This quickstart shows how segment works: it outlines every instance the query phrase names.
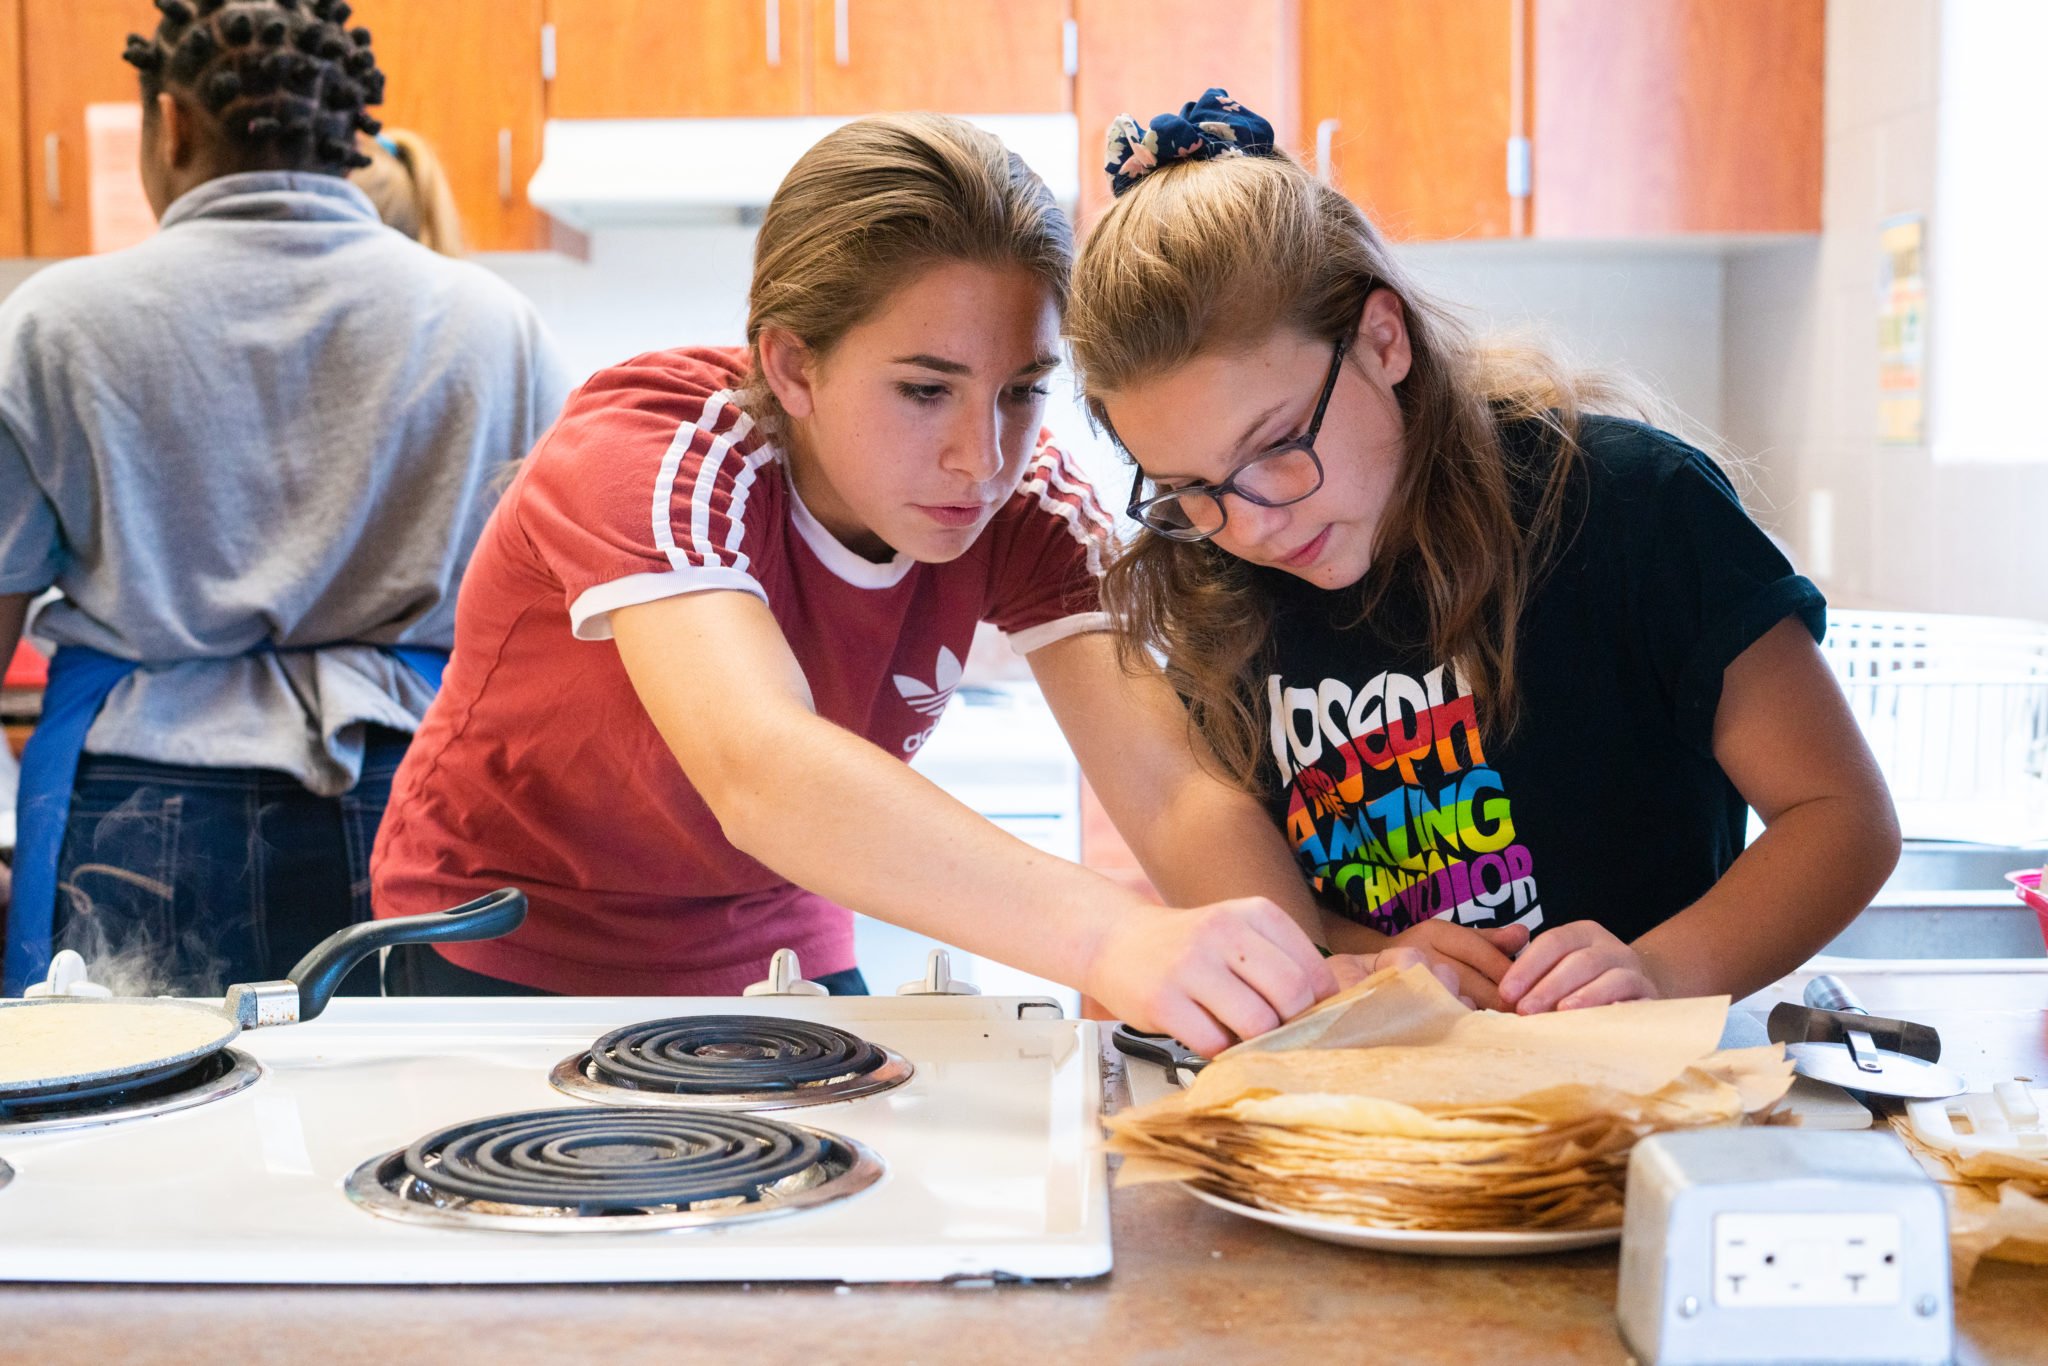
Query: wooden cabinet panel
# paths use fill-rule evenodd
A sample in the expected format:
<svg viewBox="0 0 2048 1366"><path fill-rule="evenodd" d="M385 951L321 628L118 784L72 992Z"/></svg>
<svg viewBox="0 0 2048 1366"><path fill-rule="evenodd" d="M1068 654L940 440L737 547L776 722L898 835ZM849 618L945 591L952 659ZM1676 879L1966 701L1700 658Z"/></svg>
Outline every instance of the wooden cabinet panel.
<svg viewBox="0 0 2048 1366"><path fill-rule="evenodd" d="M352 22L372 29L374 50L387 79L385 104L373 112L387 124L417 131L430 140L445 166L462 216L465 241L471 250L526 250L542 245L543 217L526 201L525 188L539 162L543 116L542 42L543 0L492 0L487 4L438 0L355 0Z"/></svg>
<svg viewBox="0 0 2048 1366"><path fill-rule="evenodd" d="M1511 130L1514 0L1303 0L1301 67L1303 159L1313 166L1318 129L1322 127L1330 150L1329 178L1394 239L1505 236L1513 230L1513 201L1508 193L1507 152Z"/></svg>
<svg viewBox="0 0 2048 1366"><path fill-rule="evenodd" d="M808 0L812 112L824 115L855 115L894 110L934 110L973 114L1065 112L1070 108L1071 82L1066 70L1064 24L1069 15L1069 0ZM1142 29L1147 42L1155 19L1148 10Z"/></svg>
<svg viewBox="0 0 2048 1366"><path fill-rule="evenodd" d="M1141 42L1132 41L1129 0L1073 0L1079 31L1079 58L1074 97L1081 142L1082 199L1081 221L1085 229L1109 205L1108 178L1101 172L1106 126L1118 114L1129 113L1144 123L1154 115L1176 109L1216 85L1273 122L1280 146L1294 147L1298 133L1297 36L1301 16L1296 0L1183 0L1172 8L1172 25L1161 25Z"/></svg>
<svg viewBox="0 0 2048 1366"><path fill-rule="evenodd" d="M1714 232L1819 231L1822 143L1825 0L1530 0L1534 159L1534 228L1537 235L1562 237Z"/></svg>
<svg viewBox="0 0 2048 1366"><path fill-rule="evenodd" d="M806 101L809 0L548 0L548 19L556 30L557 66L547 97L548 116L558 118L756 117L802 114Z"/></svg>
<svg viewBox="0 0 2048 1366"><path fill-rule="evenodd" d="M120 59L128 33L153 31L158 12L133 0L27 0L22 11L23 59L22 63L27 161L28 249L35 256L81 255L91 248L85 106L96 103L140 102L137 72Z"/></svg>
<svg viewBox="0 0 2048 1366"><path fill-rule="evenodd" d="M19 257L27 253L25 134L23 125L22 56L22 17L20 0L0 0L0 257Z"/></svg>

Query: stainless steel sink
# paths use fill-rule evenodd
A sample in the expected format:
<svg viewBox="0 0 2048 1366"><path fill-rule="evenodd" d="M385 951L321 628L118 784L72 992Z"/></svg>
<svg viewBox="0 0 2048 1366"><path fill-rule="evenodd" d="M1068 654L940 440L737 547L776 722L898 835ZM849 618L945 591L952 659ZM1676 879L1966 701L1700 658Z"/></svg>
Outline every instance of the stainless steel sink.
<svg viewBox="0 0 2048 1366"><path fill-rule="evenodd" d="M1927 841L1907 841L1897 870L1868 908L1823 951L1828 954L1867 959L1975 959L2048 957L2040 924L2032 910L2018 901L2005 873L2048 863L2048 850Z"/></svg>
<svg viewBox="0 0 2048 1366"><path fill-rule="evenodd" d="M2004 874L2023 868L2039 868L2048 862L2048 849L1956 843L1937 841L1907 840L1904 845L1899 865L1884 887L1883 893L1906 892L1985 890L2000 891L2011 897L2013 891Z"/></svg>

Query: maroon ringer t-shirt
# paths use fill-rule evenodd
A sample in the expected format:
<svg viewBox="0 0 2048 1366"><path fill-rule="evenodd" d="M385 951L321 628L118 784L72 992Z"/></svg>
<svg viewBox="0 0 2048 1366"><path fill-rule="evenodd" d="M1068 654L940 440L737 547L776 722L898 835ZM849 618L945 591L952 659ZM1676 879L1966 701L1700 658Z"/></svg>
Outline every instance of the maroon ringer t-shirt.
<svg viewBox="0 0 2048 1366"><path fill-rule="evenodd" d="M735 398L747 360L744 350L683 349L644 355L589 380L527 461L486 526L460 591L454 652L443 686L397 776L372 863L377 915L427 913L511 884L530 896L526 924L507 938L441 948L460 967L554 992L597 994L729 994L762 977L774 948L794 947L811 976L854 967L851 913L792 884L731 846L644 711L611 644L611 611L703 589L751 592L765 600L803 668L819 714L907 761L935 725L980 621L994 622L1021 652L1104 626L1095 583L1110 523L1087 483L1044 434L1019 489L965 554L948 564L870 563L839 544L798 500L782 466ZM761 756L793 794L809 783L802 754Z"/></svg>

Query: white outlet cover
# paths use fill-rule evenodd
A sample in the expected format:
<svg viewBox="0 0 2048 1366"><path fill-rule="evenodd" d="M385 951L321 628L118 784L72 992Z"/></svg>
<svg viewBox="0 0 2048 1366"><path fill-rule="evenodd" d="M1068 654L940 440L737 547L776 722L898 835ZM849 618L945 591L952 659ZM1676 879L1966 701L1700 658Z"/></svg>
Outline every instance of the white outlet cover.
<svg viewBox="0 0 2048 1366"><path fill-rule="evenodd" d="M1714 1301L1719 1308L1896 1305L1903 1294L1901 1221L1896 1215L1863 1213L1727 1212L1714 1217Z"/></svg>

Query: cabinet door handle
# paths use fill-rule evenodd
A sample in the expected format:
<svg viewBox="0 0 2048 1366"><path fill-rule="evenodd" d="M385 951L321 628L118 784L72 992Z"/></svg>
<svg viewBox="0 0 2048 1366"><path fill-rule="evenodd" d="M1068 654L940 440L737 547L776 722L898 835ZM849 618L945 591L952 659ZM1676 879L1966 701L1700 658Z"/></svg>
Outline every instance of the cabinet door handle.
<svg viewBox="0 0 2048 1366"><path fill-rule="evenodd" d="M513 154L513 137L511 128L501 128L498 133L499 193L501 201L508 204L514 199Z"/></svg>
<svg viewBox="0 0 2048 1366"><path fill-rule="evenodd" d="M1315 155L1316 173L1319 180L1326 184L1334 184L1333 145L1334 139L1341 125L1338 118L1325 118L1317 124L1315 136Z"/></svg>
<svg viewBox="0 0 2048 1366"><path fill-rule="evenodd" d="M834 0L834 52L836 64L843 67L850 65L850 35L849 0Z"/></svg>
<svg viewBox="0 0 2048 1366"><path fill-rule="evenodd" d="M772 68L779 67L781 63L781 45L780 0L765 0L765 41L767 65Z"/></svg>
<svg viewBox="0 0 2048 1366"><path fill-rule="evenodd" d="M44 143L45 177L46 198L52 208L62 208L61 140L57 132L47 134Z"/></svg>

